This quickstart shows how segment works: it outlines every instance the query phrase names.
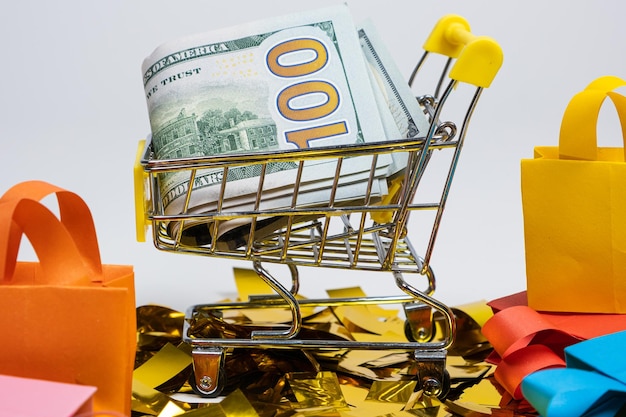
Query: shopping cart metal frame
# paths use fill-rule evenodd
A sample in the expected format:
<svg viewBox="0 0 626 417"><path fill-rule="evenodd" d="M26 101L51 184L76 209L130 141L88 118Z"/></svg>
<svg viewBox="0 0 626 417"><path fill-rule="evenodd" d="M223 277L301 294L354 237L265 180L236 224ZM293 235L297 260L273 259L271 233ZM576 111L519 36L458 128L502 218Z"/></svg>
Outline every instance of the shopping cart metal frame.
<svg viewBox="0 0 626 417"><path fill-rule="evenodd" d="M135 170L138 240L143 242L147 225L152 227L152 241L158 250L213 257L251 261L255 271L277 294L272 296L256 296L241 302L196 305L188 308L183 333L184 341L192 345L194 376L192 386L197 393L210 397L219 395L225 386L224 363L227 352L234 348L249 348L406 350L411 351L416 362L418 386L428 395L445 396L450 384L445 368L446 350L454 343L455 319L451 309L434 298L435 278L430 263L435 241L470 119L483 89L489 87L502 64L502 52L498 44L490 38L473 35L467 22L461 16L447 15L438 22L424 45L424 53L411 76L411 85L430 53L447 56L434 95L416 97L431 122L426 137L292 151L222 155L179 159L155 160L150 140L140 142ZM230 168L258 165L261 171L254 210L236 211L222 208L221 204L228 182L223 180L216 209L201 213L188 212L187 208L174 215L164 213L159 186L160 174L167 172L188 172L190 185L200 169L221 169L225 179ZM322 340L304 340L297 337L302 328L302 307L402 304L406 315L407 343ZM297 299L300 282L298 271L299 266L390 272L404 295L333 299ZM284 327L253 331L249 339L195 337L192 333L194 319L218 314L226 309L286 308L291 312L292 322ZM216 244L190 245L182 241L182 225L174 234L169 226L175 222L203 222L212 225L214 237L220 222L246 218L251 224L245 245L235 248L219 248ZM335 159L337 168L328 204L309 207L298 206L297 200L302 170L306 161ZM265 175L268 163L289 162L298 164L298 175L294 187L292 205L283 209L260 210ZM335 191L339 183L342 162L347 158L366 156L373 158L363 204L346 206L335 202ZM400 189L392 200L374 201L370 195L378 155L403 152L409 156ZM439 201L415 204L414 199L433 152L445 150L453 152ZM476 87L460 127L440 118L446 102L460 82ZM418 254L407 236L409 214L418 211L434 211L434 219L424 254ZM282 226L259 239L255 238L256 220L267 217L284 219ZM264 267L265 263L288 265L291 277L291 288L287 288ZM438 340L434 340L434 311L444 317L443 336ZM426 289L419 289L404 278L406 273L427 277ZM194 187L188 188L185 208L189 203ZM441 88L447 77L449 82L440 95Z"/></svg>

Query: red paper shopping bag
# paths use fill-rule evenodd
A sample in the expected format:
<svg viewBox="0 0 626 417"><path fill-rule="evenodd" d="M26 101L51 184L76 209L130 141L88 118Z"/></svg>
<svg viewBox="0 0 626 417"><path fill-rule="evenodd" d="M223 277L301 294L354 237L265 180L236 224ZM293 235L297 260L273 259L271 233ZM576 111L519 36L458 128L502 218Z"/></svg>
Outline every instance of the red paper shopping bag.
<svg viewBox="0 0 626 417"><path fill-rule="evenodd" d="M77 195L44 182L30 181L16 185L0 199L0 330L3 336L0 345L0 374L92 386L97 388L94 398L94 411L110 411L130 416L132 380L136 342L136 321L133 267L125 265L105 265L101 263L95 228L90 212L84 201ZM16 261L22 235L28 238L40 262ZM59 205L60 220L38 200L55 192Z"/></svg>

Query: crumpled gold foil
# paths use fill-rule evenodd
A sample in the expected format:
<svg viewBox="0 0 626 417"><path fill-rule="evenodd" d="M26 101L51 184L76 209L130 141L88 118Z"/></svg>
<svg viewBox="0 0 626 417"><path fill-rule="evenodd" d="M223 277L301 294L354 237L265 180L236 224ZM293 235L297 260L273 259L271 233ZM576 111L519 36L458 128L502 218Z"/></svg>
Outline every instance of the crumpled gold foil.
<svg viewBox="0 0 626 417"><path fill-rule="evenodd" d="M302 409L317 408L342 409L347 408L347 404L343 396L336 373L330 372L320 372L312 375L308 373L296 372L287 375L288 381L298 403L298 408Z"/></svg>
<svg viewBox="0 0 626 417"><path fill-rule="evenodd" d="M138 306L136 310L137 326L137 350L136 354L135 367L140 366L163 347L167 342L178 346L182 341L182 328L185 314L166 307L156 305Z"/></svg>
<svg viewBox="0 0 626 417"><path fill-rule="evenodd" d="M499 391L492 378L494 368L483 360L492 350L480 330L490 312L483 301L452 309L457 320L457 333L446 362L450 383L450 391L445 403L423 394L417 386L413 353L400 350L339 349L305 350L295 348L226 348L224 368L225 386L219 398L205 399L193 394L188 381L191 374L190 344L182 342L183 313L159 306L142 306L137 309L138 325L137 362L133 398L133 416L229 416L290 417L318 416L357 417L406 416L448 417L458 416L479 417L487 410L494 416L529 416L523 404L516 404ZM406 341L403 319L398 316L399 311L370 305L307 309L298 338L319 340ZM205 309L189 320L191 338L234 338L249 339L252 332L261 329L285 329L285 316L290 324L290 312L285 309L264 309L260 316L255 309L239 309L216 311ZM239 269L237 284L243 297L254 297L260 287L255 273ZM330 297L365 297L362 289L355 287L328 291ZM436 312L433 318L437 341L445 338L443 320Z"/></svg>
<svg viewBox="0 0 626 417"><path fill-rule="evenodd" d="M384 402L406 403L411 399L416 387L416 381L374 381L365 400L374 400Z"/></svg>
<svg viewBox="0 0 626 417"><path fill-rule="evenodd" d="M173 404L172 400L167 395L144 384L138 380L133 380L132 388L131 409L134 414L139 413L140 415L157 416L161 416L161 413ZM181 406L175 404L177 408L184 412L185 405L181 404Z"/></svg>
<svg viewBox="0 0 626 417"><path fill-rule="evenodd" d="M138 381L151 388L158 389L162 391L174 391L180 388L182 384L172 382L180 379L176 377L190 368L192 362L190 355L183 350L176 347L169 342L149 360L134 370L133 375L133 380Z"/></svg>

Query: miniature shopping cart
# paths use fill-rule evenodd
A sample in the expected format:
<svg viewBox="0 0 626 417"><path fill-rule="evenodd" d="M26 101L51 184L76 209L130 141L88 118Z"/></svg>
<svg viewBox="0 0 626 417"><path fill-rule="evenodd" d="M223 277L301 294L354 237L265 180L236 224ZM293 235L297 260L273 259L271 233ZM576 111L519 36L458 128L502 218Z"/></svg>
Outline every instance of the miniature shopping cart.
<svg viewBox="0 0 626 417"><path fill-rule="evenodd" d="M214 257L251 261L255 271L277 294L269 296L255 296L246 301L192 306L187 310L183 338L192 345L193 368L192 386L197 393L208 397L220 395L225 385L224 364L226 355L236 348L279 348L309 350L355 349L408 351L416 363L418 387L429 395L445 396L450 387L449 377L445 369L447 350L454 341L455 320L451 309L434 298L435 278L430 263L433 248L469 121L483 89L490 85L502 62L502 50L491 38L471 35L468 23L457 15L448 15L439 21L424 45L424 53L411 77L411 85L430 53L442 58L442 70L436 74L434 94L416 97L431 125L422 137L300 150L286 150L161 160L156 160L150 140L140 142L135 173L138 239L144 241L147 225L151 226L154 245L160 250ZM407 342L361 342L350 340L309 340L301 338L303 308L369 304L402 304L406 315L405 330ZM186 173L190 185L205 171L218 172L221 178L242 169L257 169L258 181L250 206L234 209L223 204L228 194L229 181L222 181L213 204L196 211L188 209L199 187L187 187L184 206L175 214L165 212L160 184L165 173ZM298 266L369 271L384 271L391 274L404 295L351 298L305 299L298 298L299 282ZM283 308L291 312L291 323L255 328L248 337L198 337L193 331L195 320L232 309L256 309ZM264 209L264 184L273 164L292 164L297 173L290 192L289 202L284 207ZM307 187L302 175L308 163L334 162L335 174L329 180L329 194L326 203L299 205L298 199ZM341 167L353 158L369 158L370 164L362 200L345 202L339 198L342 185ZM378 197L374 190L377 162L381 157L402 155L407 167L388 184L387 194ZM460 85L469 85L471 93L463 107L461 127L443 118L447 102ZM447 155L447 165L441 176L440 187L433 200L421 201L420 194L430 181L427 170L440 155ZM422 213L430 213L430 223L421 250L409 240L409 221ZM285 264L290 272L290 289L265 268L269 264ZM423 290L405 279L409 274L425 281ZM439 337L435 338L434 315L443 323Z"/></svg>

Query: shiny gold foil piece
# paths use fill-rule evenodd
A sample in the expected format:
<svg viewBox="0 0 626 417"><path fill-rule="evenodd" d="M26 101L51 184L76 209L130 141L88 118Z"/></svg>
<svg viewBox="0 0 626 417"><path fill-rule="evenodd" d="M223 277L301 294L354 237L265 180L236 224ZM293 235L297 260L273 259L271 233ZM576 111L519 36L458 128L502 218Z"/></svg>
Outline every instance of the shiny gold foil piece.
<svg viewBox="0 0 626 417"><path fill-rule="evenodd" d="M253 269L239 268L235 267L233 270L234 279L240 301L245 301L249 300L250 296L267 295L272 295L276 292L262 279L258 275Z"/></svg>
<svg viewBox="0 0 626 417"><path fill-rule="evenodd" d="M474 302L460 305L456 306L456 309L463 312L473 319L480 329L484 325L486 321L490 319L493 315L493 310L489 306L485 300L482 300Z"/></svg>
<svg viewBox="0 0 626 417"><path fill-rule="evenodd" d="M166 405L158 415L158 417L173 417L181 415L185 413L185 410L177 405L170 401Z"/></svg>
<svg viewBox="0 0 626 417"><path fill-rule="evenodd" d="M482 323L490 316L483 302L451 309L457 318L458 329L453 346L448 350L447 367L451 380L451 390L445 405L436 398L425 396L416 387L416 362L411 351L354 349L300 350L295 342L289 349L227 348L224 365L225 387L221 398L213 399L210 405L191 402L191 387L186 383L172 392L173 381L186 381L190 371L189 344L181 344L184 315L164 307L150 306L138 308L138 358L133 399L133 417L146 416L169 417L184 409L184 417L212 416L291 417L325 416L332 417L405 417L410 416L433 417L481 417L488 408L496 416L518 417L528 410L498 390L491 377L495 368L483 361L492 348L481 334ZM405 342L404 319L398 317L398 311L371 305L353 305L342 307L318 307L305 313L299 339ZM251 303L252 307L217 310L210 308L203 309L190 320L191 336L197 338L248 338L255 329L282 328L291 321L291 312L281 308L256 308L262 300ZM247 300L250 295L274 294L254 271L238 269L237 276L240 299ZM327 291L331 297L352 298L366 296L359 287ZM443 339L445 326L439 314L434 313L435 340ZM166 393L172 393L182 401L172 400Z"/></svg>
<svg viewBox="0 0 626 417"><path fill-rule="evenodd" d="M235 282L238 292L238 297L240 301L248 301L251 297L266 296L277 296L276 292L252 269L238 268L233 268ZM280 323L291 322L292 318L292 312L287 308L267 308L248 309L241 309L240 313L254 319L254 323ZM303 317L307 317L315 312L314 308L308 307L302 307L300 311ZM296 298L303 300L304 296L296 295Z"/></svg>
<svg viewBox="0 0 626 417"><path fill-rule="evenodd" d="M447 369L451 378L452 379L457 381L476 381L493 372L494 368L493 366L484 362L473 362L467 361L463 358L458 356L448 356L447 361Z"/></svg>
<svg viewBox="0 0 626 417"><path fill-rule="evenodd" d="M407 403L411 397L416 387L416 381L374 381L366 398L366 400L373 400L381 402Z"/></svg>
<svg viewBox="0 0 626 417"><path fill-rule="evenodd" d="M191 357L186 353L169 343L167 343L161 350L150 359L139 367L134 370L133 375L133 379L138 381L147 386L153 388L157 388L178 375L191 365Z"/></svg>
<svg viewBox="0 0 626 417"><path fill-rule="evenodd" d="M347 288L330 289L326 291L330 298L362 298L367 296L365 292L359 287L345 287ZM395 317L399 314L397 309L387 309L377 305L368 305L366 306L370 313L384 320L385 319L391 317Z"/></svg>
<svg viewBox="0 0 626 417"><path fill-rule="evenodd" d="M459 401L448 401L446 404L448 409L453 412L455 416L468 417L491 417L492 415L491 409L475 404L468 403L464 403ZM513 417L513 414L510 416Z"/></svg>
<svg viewBox="0 0 626 417"><path fill-rule="evenodd" d="M142 306L136 308L137 318L137 344L138 350L148 350L157 351L168 342L177 345L182 341L182 327L185 314L165 307L154 305L148 305Z"/></svg>
<svg viewBox="0 0 626 417"><path fill-rule="evenodd" d="M483 379L475 384L465 389L459 399L460 402L475 404L489 409L499 407L502 396L491 382L489 379Z"/></svg>
<svg viewBox="0 0 626 417"><path fill-rule="evenodd" d="M452 346L448 349L448 353L453 356L462 356L466 358L475 358L482 361L492 350L492 346L484 336L481 331L482 326L472 317L464 311L457 308L451 308L455 316L456 326L456 334ZM434 316L435 328L435 333L440 340L444 338L446 334L445 320L439 312L435 312ZM479 320L486 320L485 313L481 310L484 306L480 303L474 303L471 306Z"/></svg>
<svg viewBox="0 0 626 417"><path fill-rule="evenodd" d="M433 407L427 407L419 409L412 409L404 412L401 416L422 417L449 417L453 416L447 412L444 408L439 406ZM400 415L396 416L400 417Z"/></svg>
<svg viewBox="0 0 626 417"><path fill-rule="evenodd" d="M131 402L131 410L134 412L146 415L151 415L158 416L166 407L171 401L168 396L144 384L137 380L133 380Z"/></svg>
<svg viewBox="0 0 626 417"><path fill-rule="evenodd" d="M348 406L340 387L336 373L326 371L312 375L305 373L292 373L288 375L288 382L298 402L298 408L303 409L325 407L337 409L345 408Z"/></svg>
<svg viewBox="0 0 626 417"><path fill-rule="evenodd" d="M391 350L352 350L345 353L340 359L337 366L338 370L356 377L369 379L373 381L382 378L398 380L404 377L398 373L400 369L392 366L387 368L383 367L369 366L367 365L376 362L390 356L394 357L399 352Z"/></svg>
<svg viewBox="0 0 626 417"><path fill-rule="evenodd" d="M388 415L399 412L402 406L401 404L393 403L384 403L373 401L365 401L369 392L368 388L342 384L341 387L345 398L349 405L349 410L339 410L342 417L376 417Z"/></svg>
<svg viewBox="0 0 626 417"><path fill-rule="evenodd" d="M375 335L394 334L391 338L396 341L400 336L404 341L404 322L397 318L398 310L385 309L376 305L350 305L346 306L333 307L333 311L346 328L355 333L370 333ZM361 298L366 296L364 292L358 287L351 287L342 289L326 290L330 298ZM360 339L367 339L365 336Z"/></svg>
<svg viewBox="0 0 626 417"><path fill-rule="evenodd" d="M258 414L241 390L235 390L224 399L219 405L223 412L225 417L259 417Z"/></svg>

